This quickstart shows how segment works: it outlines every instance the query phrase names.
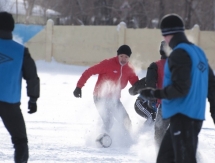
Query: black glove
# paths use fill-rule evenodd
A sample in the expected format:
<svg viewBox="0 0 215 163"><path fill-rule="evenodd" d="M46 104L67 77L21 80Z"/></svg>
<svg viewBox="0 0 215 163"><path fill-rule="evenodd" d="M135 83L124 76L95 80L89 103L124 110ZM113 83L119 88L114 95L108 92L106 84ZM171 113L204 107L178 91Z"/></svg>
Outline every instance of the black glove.
<svg viewBox="0 0 215 163"><path fill-rule="evenodd" d="M75 97L80 98L82 97L82 94L81 89L82 88L76 87L73 93Z"/></svg>
<svg viewBox="0 0 215 163"><path fill-rule="evenodd" d="M128 90L130 95L137 95L138 93L135 89L135 87L131 86L133 87L129 88L129 90Z"/></svg>
<svg viewBox="0 0 215 163"><path fill-rule="evenodd" d="M146 99L149 100L155 100L156 99L154 95L154 93L155 89L153 88L146 88L142 90L140 94Z"/></svg>
<svg viewBox="0 0 215 163"><path fill-rule="evenodd" d="M144 89L146 86L145 77L135 83L130 89L129 87L129 94L132 95L136 95L140 93L140 90Z"/></svg>
<svg viewBox="0 0 215 163"><path fill-rule="evenodd" d="M36 112L37 110L37 102L36 104L37 99L33 99L31 98L28 103L28 109L29 109L28 113L31 114Z"/></svg>

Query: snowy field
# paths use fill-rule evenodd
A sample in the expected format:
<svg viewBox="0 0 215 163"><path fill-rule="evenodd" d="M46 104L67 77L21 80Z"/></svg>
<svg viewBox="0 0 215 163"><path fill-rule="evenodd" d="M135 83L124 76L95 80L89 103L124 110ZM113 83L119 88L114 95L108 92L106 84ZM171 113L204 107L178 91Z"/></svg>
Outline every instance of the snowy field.
<svg viewBox="0 0 215 163"><path fill-rule="evenodd" d="M120 128L115 127L112 134L113 140L113 145L109 148L100 148L95 142L96 137L100 134L98 130L101 120L94 105L92 94L97 75L91 77L82 90L82 99L73 97L73 91L81 74L87 67L60 64L53 61L50 63L43 61L36 61L38 72L41 82L41 96L38 102L38 112L31 115L27 113L27 105L28 99L26 96L25 81L23 81L22 97L21 101L22 103L21 107L26 123L29 142L29 150L30 154L29 163L155 163L156 157L156 151L153 140L153 128L146 130L143 129L143 124L145 120L138 116L133 107L136 97L129 96L128 91L130 84L122 91L122 96L121 100L130 116L132 123L132 130L130 139L126 138L120 131ZM206 118L199 139L199 144L198 155L200 163L212 163L215 159L215 127L213 123L208 110L207 111ZM9 135L1 122L0 122L0 162L9 163L13 162L13 147ZM138 76L141 78L145 75L145 71L138 72Z"/></svg>

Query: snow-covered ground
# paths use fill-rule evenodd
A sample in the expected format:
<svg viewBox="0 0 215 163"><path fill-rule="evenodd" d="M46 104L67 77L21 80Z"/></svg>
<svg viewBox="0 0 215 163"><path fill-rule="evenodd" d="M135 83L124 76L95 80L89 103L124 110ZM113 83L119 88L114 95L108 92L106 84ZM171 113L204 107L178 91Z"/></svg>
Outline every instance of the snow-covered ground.
<svg viewBox="0 0 215 163"><path fill-rule="evenodd" d="M98 130L101 120L94 105L92 94L97 75L91 77L82 90L82 99L73 97L73 91L81 74L87 67L60 64L53 61L50 63L43 61L36 61L39 76L41 81L41 96L38 102L38 112L31 115L27 113L27 105L28 99L26 95L26 85L24 80L23 82L22 97L21 101L22 103L21 107L26 123L29 142L29 150L30 154L29 163L101 163L155 163L156 157L156 151L153 140L153 127L147 131L143 130L143 124L145 120L137 115L133 107L136 97L132 97L128 93L129 84L123 91L121 100L130 116L132 123L131 139L126 138L121 132L120 128L116 127L113 133L113 145L109 148L100 148L95 142L96 137L100 134ZM206 119L199 137L199 143L198 156L201 163L211 163L215 158L215 127L210 116L207 105L207 110ZM13 147L10 140L10 137L2 123L0 123L0 162L9 163L13 162ZM137 73L141 79L145 75L145 70Z"/></svg>

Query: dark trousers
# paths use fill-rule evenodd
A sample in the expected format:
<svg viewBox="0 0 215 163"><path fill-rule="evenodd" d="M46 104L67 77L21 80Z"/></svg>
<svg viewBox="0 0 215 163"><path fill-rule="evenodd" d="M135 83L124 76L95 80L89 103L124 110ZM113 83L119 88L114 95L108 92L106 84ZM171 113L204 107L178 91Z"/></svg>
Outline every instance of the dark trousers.
<svg viewBox="0 0 215 163"><path fill-rule="evenodd" d="M157 158L157 163L196 163L196 153L198 142L198 135L201 129L203 121L192 119L184 115L180 114L176 114L176 115L170 118L170 125L166 132L161 144Z"/></svg>
<svg viewBox="0 0 215 163"><path fill-rule="evenodd" d="M108 133L109 133L115 121L125 127L125 129L130 130L131 126L131 121L128 114L125 109L120 100L118 99L106 98L102 98L94 97L94 102L101 118L103 122L103 129Z"/></svg>
<svg viewBox="0 0 215 163"><path fill-rule="evenodd" d="M12 104L7 103L3 102L0 102L0 116L3 122L5 127L8 131L11 136L11 139L15 149L14 157L15 163L27 163L28 159L28 142L27 137L25 124L22 113L21 114L20 103Z"/></svg>

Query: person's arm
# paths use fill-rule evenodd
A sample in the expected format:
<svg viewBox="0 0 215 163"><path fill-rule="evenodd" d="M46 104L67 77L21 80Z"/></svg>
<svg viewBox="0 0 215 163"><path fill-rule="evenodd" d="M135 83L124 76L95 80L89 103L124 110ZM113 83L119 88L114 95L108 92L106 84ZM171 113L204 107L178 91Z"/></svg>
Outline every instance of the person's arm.
<svg viewBox="0 0 215 163"><path fill-rule="evenodd" d="M28 106L29 111L27 112L31 114L36 112L37 110L37 102L36 104L38 97L39 99L40 93L40 80L37 74L37 71L35 63L33 59L32 59L30 54L27 48L25 48L24 51L23 63L22 68L23 77L26 81L27 85L27 94L30 99L29 98L28 105Z"/></svg>
<svg viewBox="0 0 215 163"><path fill-rule="evenodd" d="M170 56L168 59L168 62L170 71L172 74L171 76L172 84L160 90L156 90L154 93L156 98L165 99L169 99L181 97L185 96L189 91L191 84L191 71L192 63L190 58L186 51L185 51L182 49L176 49Z"/></svg>
<svg viewBox="0 0 215 163"><path fill-rule="evenodd" d="M157 71L158 71L157 64L153 62L153 64L152 62L148 68L147 67L146 82L146 87L156 88L156 85L158 76Z"/></svg>
<svg viewBox="0 0 215 163"><path fill-rule="evenodd" d="M131 88L129 88L129 94L132 95L136 95L140 93L141 89L144 89L146 87L145 78L146 77L142 78L142 79L137 81L137 82L133 84Z"/></svg>
<svg viewBox="0 0 215 163"><path fill-rule="evenodd" d="M213 72L211 68L210 67L209 65L209 73L208 88L208 101L210 104L210 110L211 116L215 124L215 77Z"/></svg>
<svg viewBox="0 0 215 163"><path fill-rule="evenodd" d="M33 59L32 59L28 49L26 48L25 47L24 54L23 63L22 67L23 77L26 81L27 85L27 94L30 98L30 101L35 102L36 102L40 95L40 80L37 74L37 71L35 63Z"/></svg>
<svg viewBox="0 0 215 163"><path fill-rule="evenodd" d="M146 87L157 88L158 76L158 69L157 64L153 62L154 63L151 63L147 70L146 79ZM157 100L148 100L148 106L152 109L154 109L156 106Z"/></svg>
<svg viewBox="0 0 215 163"><path fill-rule="evenodd" d="M130 74L129 72L130 76L129 74L129 79L128 79L130 83L132 86L137 82L138 82L139 79L135 72L133 67L131 65Z"/></svg>
<svg viewBox="0 0 215 163"><path fill-rule="evenodd" d="M149 87L156 88L157 78L157 67L156 63L152 62L154 63L151 63L147 70L147 73L146 77L145 77L138 81L129 89L129 93L132 95L135 95L141 92L141 89L143 89L147 87Z"/></svg>
<svg viewBox="0 0 215 163"><path fill-rule="evenodd" d="M93 75L97 74L101 74L106 72L106 67L108 67L104 65L106 65L108 61L106 60L105 60L101 62L100 63L93 66L84 71L77 83L75 90L73 91L73 95L78 98L81 98L82 96L82 88L90 77Z"/></svg>
<svg viewBox="0 0 215 163"><path fill-rule="evenodd" d="M77 83L77 87L80 88L82 88L90 77L93 75L105 73L106 71L107 65L106 67L107 60L105 60L93 66L88 68L88 69L84 71Z"/></svg>

